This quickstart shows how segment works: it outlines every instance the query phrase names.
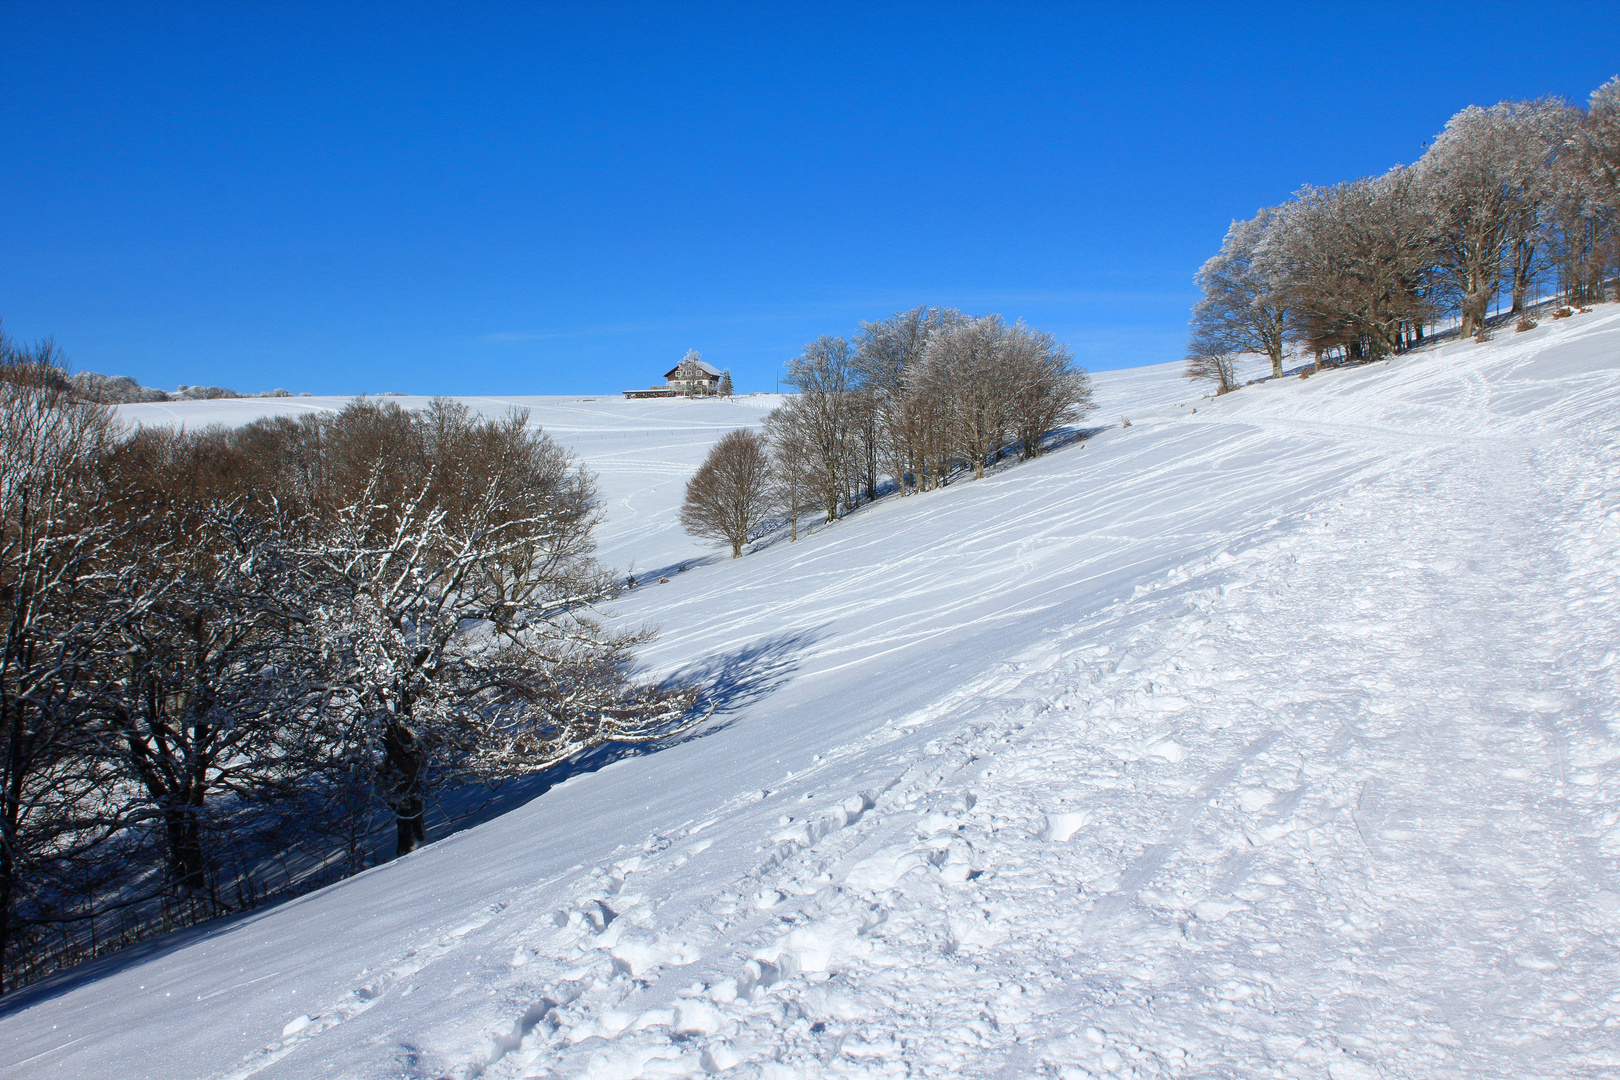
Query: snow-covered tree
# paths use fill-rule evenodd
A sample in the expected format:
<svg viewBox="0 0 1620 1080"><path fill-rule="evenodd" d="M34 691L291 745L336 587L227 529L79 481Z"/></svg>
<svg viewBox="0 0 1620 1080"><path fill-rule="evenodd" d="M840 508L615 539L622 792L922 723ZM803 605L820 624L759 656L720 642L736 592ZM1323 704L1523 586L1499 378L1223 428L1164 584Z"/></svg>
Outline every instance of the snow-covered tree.
<svg viewBox="0 0 1620 1080"><path fill-rule="evenodd" d="M125 817L116 800L110 768L96 754L86 690L93 687L96 663L114 629L104 602L115 596L137 605L147 598L137 595L115 557L117 531L107 517L109 494L94 465L116 434L109 409L72 398L49 342L32 350L0 337L0 580L0 617L5 623L0 665L0 990L6 989L4 973L30 967L18 950L29 927L60 914L63 884L79 874L82 860L119 831Z"/></svg>
<svg viewBox="0 0 1620 1080"><path fill-rule="evenodd" d="M1011 389L1006 374L1007 343L1011 327L998 315L988 315L942 329L930 338L923 374L933 391L943 397L947 438L952 453L972 469L976 477L983 477L986 461L1007 442L1011 412Z"/></svg>
<svg viewBox="0 0 1620 1080"><path fill-rule="evenodd" d="M1324 188L1306 187L1277 211L1256 254L1263 273L1275 280L1295 333L1319 355L1340 347L1350 359L1372 359L1402 350L1410 332L1432 317L1430 285L1433 270L1435 229L1427 200L1412 169L1400 168L1383 175Z"/></svg>
<svg viewBox="0 0 1620 1080"><path fill-rule="evenodd" d="M611 595L616 577L591 559L597 513L592 478L551 438L529 428L521 410L494 421L475 420L465 407L440 399L420 415L369 403L354 404L329 422L327 483L309 495L323 514L305 554L321 580L322 598L313 613L355 734L375 765L380 794L395 815L399 853L411 851L425 836L423 816L431 788L447 779L492 780L526 771L606 740L633 741L661 737L678 726L693 700L691 694L631 684L624 675L633 650L648 633L608 631L593 606Z"/></svg>
<svg viewBox="0 0 1620 1080"><path fill-rule="evenodd" d="M1189 379L1214 382L1217 395L1227 393L1237 388L1235 373L1235 354L1224 349L1220 343L1196 338L1190 345L1183 376Z"/></svg>
<svg viewBox="0 0 1620 1080"><path fill-rule="evenodd" d="M1509 277L1520 305L1534 270L1539 228L1537 210L1545 205L1547 177L1554 155L1568 139L1571 116L1566 106L1548 100L1536 102L1505 102L1486 108L1471 106L1454 115L1417 165L1420 181L1433 212L1437 241L1435 251L1439 282L1462 316L1461 334L1470 335L1483 325L1490 301L1495 297L1505 277Z"/></svg>
<svg viewBox="0 0 1620 1080"><path fill-rule="evenodd" d="M920 488L927 478L924 414L930 411L918 400L922 389L922 367L930 337L944 327L961 322L963 317L954 310L917 307L875 322L862 322L853 362L858 387L870 398L878 443L878 466L896 479L903 496L910 483Z"/></svg>
<svg viewBox="0 0 1620 1080"><path fill-rule="evenodd" d="M1191 335L1196 345L1189 350L1189 355L1204 356L1249 352L1265 354L1271 360L1273 377L1282 377L1287 315L1280 283L1256 255L1277 212L1267 207L1250 219L1232 222L1219 252L1204 263L1195 277L1204 297L1194 306Z"/></svg>
<svg viewBox="0 0 1620 1080"><path fill-rule="evenodd" d="M1048 333L1034 330L1019 322L1007 328L1002 350L1002 377L1007 387L1008 421L1012 438L1017 442L1023 461L1038 456L1043 438L1063 424L1080 419L1092 409L1092 393L1088 373L1073 364L1071 352Z"/></svg>
<svg viewBox="0 0 1620 1080"><path fill-rule="evenodd" d="M798 517L811 500L815 485L810 444L802 423L804 412L779 406L767 416L764 425L764 437L771 455L769 492L773 509L787 518L790 531L790 542L798 539Z"/></svg>
<svg viewBox="0 0 1620 1080"><path fill-rule="evenodd" d="M99 751L127 782L125 801L153 826L166 859L165 880L186 895L213 894L216 841L239 846L251 832L272 832L280 825L273 804L299 804L314 750L323 736L318 656L310 626L302 574L279 521L233 483L233 451L219 430L199 434L161 429L139 429L111 452L107 472L119 495L111 509L121 522L120 561L134 586L130 597L110 597L106 610L115 627L93 697Z"/></svg>
<svg viewBox="0 0 1620 1080"><path fill-rule="evenodd" d="M789 475L806 478L811 494L831 522L843 508L851 506L853 479L857 472L853 359L853 350L846 339L824 335L806 346L802 354L789 363L787 381L798 389L777 411L782 414L778 428L791 428L794 433L791 445L802 448L804 459Z"/></svg>

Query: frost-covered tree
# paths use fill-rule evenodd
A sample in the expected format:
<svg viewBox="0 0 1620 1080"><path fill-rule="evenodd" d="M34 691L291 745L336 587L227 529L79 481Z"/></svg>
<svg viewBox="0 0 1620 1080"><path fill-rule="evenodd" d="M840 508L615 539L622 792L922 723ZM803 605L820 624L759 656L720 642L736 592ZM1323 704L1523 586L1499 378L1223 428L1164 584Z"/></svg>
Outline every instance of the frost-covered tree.
<svg viewBox="0 0 1620 1080"><path fill-rule="evenodd" d="M1274 379L1282 376L1287 316L1280 283L1269 271L1266 262L1255 259L1277 211L1267 207L1250 219L1232 222L1219 252L1204 263L1195 279L1204 296L1194 307L1191 334L1197 345L1188 354L1198 356L1251 352L1265 355L1270 359Z"/></svg>
<svg viewBox="0 0 1620 1080"><path fill-rule="evenodd" d="M1557 268L1560 288L1567 302L1581 304L1603 300L1605 276L1620 268L1620 76L1594 91L1557 160L1552 181L1550 242L1551 258Z"/></svg>
<svg viewBox="0 0 1620 1080"><path fill-rule="evenodd" d="M1039 455L1042 439L1063 424L1080 419L1092 410L1092 393L1088 373L1073 364L1071 352L1048 333L1034 330L1019 322L1007 328L1002 350L1002 379L1006 383L1009 425L1012 437L1018 443L1021 458L1027 460Z"/></svg>
<svg viewBox="0 0 1620 1080"><path fill-rule="evenodd" d="M944 327L961 322L963 317L954 310L918 306L876 322L862 322L853 363L858 384L870 400L877 440L878 466L897 480L902 495L907 493L907 478L920 488L925 478L924 432L921 402L922 367L930 337Z"/></svg>
<svg viewBox="0 0 1620 1080"><path fill-rule="evenodd" d="M758 432L744 428L727 433L713 446L695 475L687 483L679 518L686 531L696 536L723 540L731 545L733 559L739 557L749 538L771 515L774 509L769 447Z"/></svg>
<svg viewBox="0 0 1620 1080"><path fill-rule="evenodd" d="M1505 277L1511 283L1518 311L1535 270L1542 208L1547 204L1547 184L1553 159L1569 138L1572 116L1569 109L1554 100L1506 102L1486 108L1471 106L1454 115L1416 166L1434 217L1436 236L1435 259L1441 287L1462 316L1461 334L1470 336L1483 325L1490 301L1496 296Z"/></svg>
<svg viewBox="0 0 1620 1080"><path fill-rule="evenodd" d="M530 428L521 410L493 422L473 418L465 407L440 399L419 415L369 403L354 404L330 421L328 485L308 494L323 514L305 552L324 593L314 615L355 733L375 765L378 791L396 818L398 852L410 852L425 836L423 816L431 788L447 780L492 780L526 771L606 740L637 741L666 735L691 706L691 694L631 684L624 675L633 650L648 634L607 630L593 606L613 593L615 577L591 558L597 514L592 477L549 437Z"/></svg>
<svg viewBox="0 0 1620 1080"><path fill-rule="evenodd" d="M803 461L789 474L804 478L810 486L809 493L821 507L830 523L842 509L851 505L851 494L858 468L856 448L853 351L848 340L825 335L808 344L800 356L789 362L786 381L798 389L777 411L784 415L777 426L791 428L795 434L791 444L802 449Z"/></svg>
<svg viewBox="0 0 1620 1080"><path fill-rule="evenodd" d="M955 455L972 469L975 477L982 477L987 462L1007 441L1011 411L1010 388L1006 375L1006 357L1010 326L998 315L987 315L946 328L931 336L924 367L924 380L945 399L948 444Z"/></svg>
<svg viewBox="0 0 1620 1080"><path fill-rule="evenodd" d="M1303 187L1292 201L1279 208L1256 254L1264 272L1276 281L1294 333L1320 355L1340 347L1351 360L1374 359L1403 349L1408 331L1419 327L1432 316L1430 286L1434 263L1434 226L1428 203L1412 169L1400 168L1384 175L1323 188Z"/></svg>
<svg viewBox="0 0 1620 1080"><path fill-rule="evenodd" d="M120 559L134 587L130 597L111 597L106 609L115 626L93 699L101 753L127 782L125 797L153 827L166 861L166 880L185 895L213 895L216 841L239 846L253 833L271 834L300 799L311 768L311 754L322 737L319 661L302 574L278 519L241 492L225 433L139 429L110 453L106 472L118 495L112 509L121 522Z"/></svg>
<svg viewBox="0 0 1620 1080"><path fill-rule="evenodd" d="M778 407L767 416L764 427L764 436L771 453L770 494L773 507L787 518L790 531L790 541L797 541L798 516L811 499L815 486L812 450L802 423L805 414L800 410Z"/></svg>
<svg viewBox="0 0 1620 1080"><path fill-rule="evenodd" d="M720 396L729 397L733 395L734 391L734 387L732 377L729 368L723 371L718 384L717 393Z"/></svg>
<svg viewBox="0 0 1620 1080"><path fill-rule="evenodd" d="M1620 76L1615 76L1595 90L1590 96L1583 122L1573 134L1583 164L1593 182L1593 188L1600 199L1617 209L1616 200L1620 200Z"/></svg>

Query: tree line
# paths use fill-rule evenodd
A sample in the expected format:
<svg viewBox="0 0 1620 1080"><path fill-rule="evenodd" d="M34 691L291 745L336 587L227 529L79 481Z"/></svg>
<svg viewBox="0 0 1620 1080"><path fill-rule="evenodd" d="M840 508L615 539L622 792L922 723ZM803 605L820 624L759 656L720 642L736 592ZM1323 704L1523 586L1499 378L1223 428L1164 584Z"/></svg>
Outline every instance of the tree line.
<svg viewBox="0 0 1620 1080"><path fill-rule="evenodd" d="M1577 306L1605 299L1606 281L1620 269L1620 81L1617 76L1592 93L1585 109L1554 98L1467 107L1452 117L1415 165L1328 187L1304 186L1287 202L1232 224L1220 249L1195 276L1203 295L1192 315L1187 375L1216 382L1221 393L1236 387L1232 361L1241 352L1268 356L1274 377L1282 376L1285 347L1292 342L1322 360L1372 360L1403 351L1422 341L1426 328L1445 314L1457 317L1463 337L1486 334L1490 305L1507 298L1522 330L1532 327L1527 308L1538 288L1553 285L1566 303Z"/></svg>
<svg viewBox="0 0 1620 1080"><path fill-rule="evenodd" d="M798 391L767 417L762 433L742 428L718 442L687 486L680 519L690 533L731 543L733 557L769 521L782 517L796 540L799 514L814 508L830 521L891 489L902 497L939 487L958 476L983 477L986 467L1010 451L1027 460L1039 454L1047 435L1091 410L1091 389L1087 373L1074 365L1071 352L1048 334L994 314L974 318L952 309L919 307L862 325L853 339L823 335L787 364L786 381Z"/></svg>
<svg viewBox="0 0 1620 1080"><path fill-rule="evenodd" d="M268 862L302 852L308 865L363 868L382 828L402 855L422 841L428 800L447 785L500 782L605 741L660 738L693 722L693 690L635 684L627 671L647 632L610 630L594 607L615 592L614 576L591 557L598 512L592 476L520 411L487 420L444 398L417 412L362 398L340 412L268 419L232 430L121 429L108 406L76 396L50 343L27 347L0 336L0 614L6 623L0 678L0 991L41 972L44 945L113 913L181 899L210 915L239 907L264 885Z"/></svg>

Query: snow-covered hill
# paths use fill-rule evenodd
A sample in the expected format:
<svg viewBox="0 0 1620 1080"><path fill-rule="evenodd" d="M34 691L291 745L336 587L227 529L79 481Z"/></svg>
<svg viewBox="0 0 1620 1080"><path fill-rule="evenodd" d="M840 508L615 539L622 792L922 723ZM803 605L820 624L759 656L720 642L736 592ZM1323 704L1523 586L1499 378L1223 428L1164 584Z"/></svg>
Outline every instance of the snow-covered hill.
<svg viewBox="0 0 1620 1080"><path fill-rule="evenodd" d="M537 402L536 417L601 471L609 515L603 554L621 565L694 567L624 597L619 617L664 627L645 664L707 679L721 708L703 736L571 779L519 810L290 904L102 961L0 1003L0 1071L9 1076L144 1077L905 1076L1607 1076L1620 1069L1620 676L1614 630L1620 605L1620 307L1531 330L1201 401L1168 367L1098 375L1101 435L1046 458L921 497L881 502L807 537L731 561L678 536L672 519L680 481L712 438L768 402ZM282 400L187 405L199 419L311 403Z"/></svg>

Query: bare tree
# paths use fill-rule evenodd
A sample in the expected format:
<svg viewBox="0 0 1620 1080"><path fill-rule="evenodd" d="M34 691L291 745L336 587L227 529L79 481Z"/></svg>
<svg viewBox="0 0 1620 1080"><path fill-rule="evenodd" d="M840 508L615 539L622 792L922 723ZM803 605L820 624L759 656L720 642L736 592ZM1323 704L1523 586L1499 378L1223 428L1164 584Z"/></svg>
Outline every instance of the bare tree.
<svg viewBox="0 0 1620 1080"><path fill-rule="evenodd" d="M773 507L787 518L790 531L790 543L798 538L798 517L810 498L815 485L810 444L802 424L805 415L802 410L779 407L767 416L765 423L765 440L770 449L771 460L769 493Z"/></svg>
<svg viewBox="0 0 1620 1080"><path fill-rule="evenodd" d="M1220 344L1195 337L1189 348L1184 374L1185 378L1212 382L1216 384L1218 396L1237 389L1235 374L1235 356L1232 352L1224 350Z"/></svg>
<svg viewBox="0 0 1620 1080"><path fill-rule="evenodd" d="M233 452L223 431L195 433L142 429L113 450L106 468L119 495L112 509L121 524L120 557L142 602L114 596L106 613L117 625L94 699L102 752L131 784L125 798L158 826L167 863L166 879L186 894L215 896L211 837L225 835L233 846L277 824L269 804L297 801L309 770L309 750L321 732L318 646L311 636L299 571L274 515L260 513L236 488Z"/></svg>
<svg viewBox="0 0 1620 1080"><path fill-rule="evenodd" d="M769 447L756 431L744 428L727 433L713 446L697 472L687 484L680 514L682 526L693 535L723 540L731 544L733 558L739 557L750 536L769 518L773 509Z"/></svg>

